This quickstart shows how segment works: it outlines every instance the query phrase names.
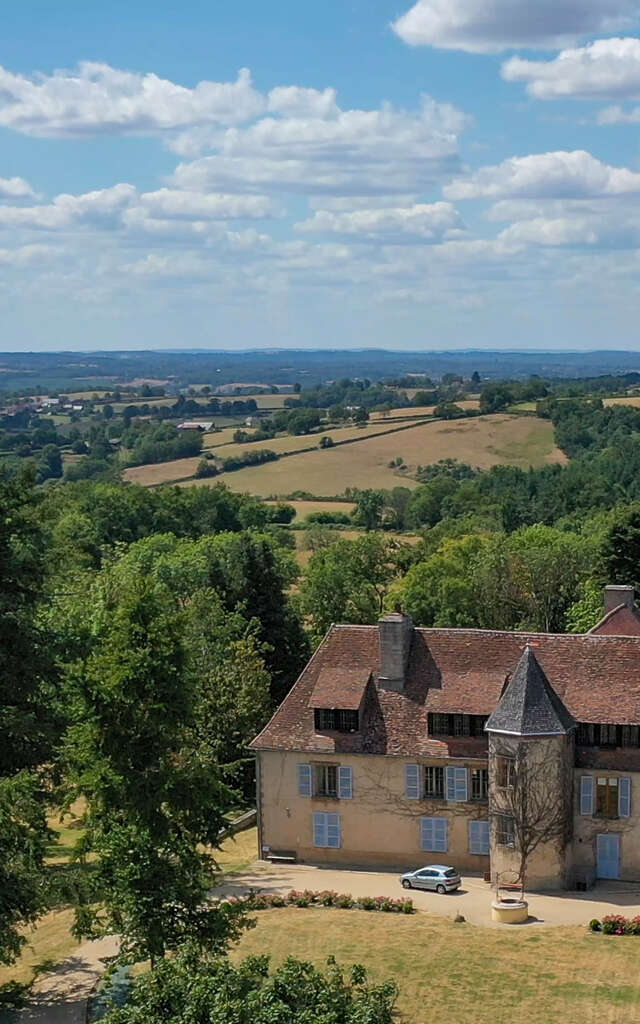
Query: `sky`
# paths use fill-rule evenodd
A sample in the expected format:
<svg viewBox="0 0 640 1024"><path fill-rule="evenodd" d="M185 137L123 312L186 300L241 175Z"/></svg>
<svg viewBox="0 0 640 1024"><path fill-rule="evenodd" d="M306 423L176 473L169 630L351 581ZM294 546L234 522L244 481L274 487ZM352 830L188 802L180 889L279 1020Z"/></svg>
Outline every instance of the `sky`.
<svg viewBox="0 0 640 1024"><path fill-rule="evenodd" d="M479 348L636 349L640 342L640 0L416 0L270 0L181 0L112 0L106 5L77 0L31 0L4 8L0 38L0 348L6 350L293 347L429 349Z"/></svg>

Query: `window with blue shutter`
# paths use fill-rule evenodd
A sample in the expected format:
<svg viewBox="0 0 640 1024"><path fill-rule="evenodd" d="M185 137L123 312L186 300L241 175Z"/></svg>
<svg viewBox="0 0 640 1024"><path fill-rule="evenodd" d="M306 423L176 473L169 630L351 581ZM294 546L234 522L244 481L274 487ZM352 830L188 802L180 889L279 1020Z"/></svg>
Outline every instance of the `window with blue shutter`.
<svg viewBox="0 0 640 1024"><path fill-rule="evenodd" d="M463 767L447 766L446 771L446 800L456 802L466 802L468 798L468 783L467 785L468 774L467 769Z"/></svg>
<svg viewBox="0 0 640 1024"><path fill-rule="evenodd" d="M594 780L592 776L582 776L580 782L580 815L593 815L594 809Z"/></svg>
<svg viewBox="0 0 640 1024"><path fill-rule="evenodd" d="M353 770L351 766L339 766L338 773L338 795L340 799L349 799L353 797Z"/></svg>
<svg viewBox="0 0 640 1024"><path fill-rule="evenodd" d="M339 814L316 812L313 816L313 824L314 846L328 848L341 848L341 823Z"/></svg>
<svg viewBox="0 0 640 1024"><path fill-rule="evenodd" d="M312 797L312 775L311 764L298 764L298 795L305 797Z"/></svg>
<svg viewBox="0 0 640 1024"><path fill-rule="evenodd" d="M406 797L410 799L420 799L420 777L419 766L416 764L405 764L406 790Z"/></svg>
<svg viewBox="0 0 640 1024"><path fill-rule="evenodd" d="M622 777L619 779L618 796L618 813L620 817L630 817L631 807L631 777Z"/></svg>
<svg viewBox="0 0 640 1024"><path fill-rule="evenodd" d="M489 820L471 820L469 823L469 851L471 854L484 855L488 855L490 851L489 848Z"/></svg>
<svg viewBox="0 0 640 1024"><path fill-rule="evenodd" d="M447 852L448 848L448 819L439 817L421 818L421 846L422 850L434 852Z"/></svg>

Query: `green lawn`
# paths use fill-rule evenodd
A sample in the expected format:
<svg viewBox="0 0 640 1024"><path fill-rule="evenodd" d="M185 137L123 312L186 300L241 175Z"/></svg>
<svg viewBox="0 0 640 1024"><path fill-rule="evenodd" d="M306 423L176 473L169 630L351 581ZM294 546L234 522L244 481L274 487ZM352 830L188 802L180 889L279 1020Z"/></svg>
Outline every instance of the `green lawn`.
<svg viewBox="0 0 640 1024"><path fill-rule="evenodd" d="M245 934L234 957L269 952L276 963L290 955L320 963L333 953L341 963L363 962L374 980L395 977L401 992L398 1006L403 1024L431 1024L438 1021L453 1024L541 1024L640 1021L640 940L595 935L582 928L525 926L509 927L479 927L421 913L409 917L354 911L287 908L256 913L257 927Z"/></svg>

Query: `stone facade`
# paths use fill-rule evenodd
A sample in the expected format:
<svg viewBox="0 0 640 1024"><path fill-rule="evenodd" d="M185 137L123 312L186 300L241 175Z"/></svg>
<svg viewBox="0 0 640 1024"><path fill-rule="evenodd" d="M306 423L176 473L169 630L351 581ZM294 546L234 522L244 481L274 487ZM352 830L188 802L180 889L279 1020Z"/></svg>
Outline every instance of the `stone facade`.
<svg viewBox="0 0 640 1024"><path fill-rule="evenodd" d="M525 882L529 889L549 890L587 886L597 877L640 880L640 637L634 632L639 613L626 602L608 611L605 632L566 637L462 630L417 630L399 612L374 627L333 627L275 716L253 743L258 763L258 820L260 857L287 856L302 862L404 870L428 863L446 863L462 871L511 882L520 874L522 848L529 846ZM612 620L630 623L629 635L609 634Z"/></svg>

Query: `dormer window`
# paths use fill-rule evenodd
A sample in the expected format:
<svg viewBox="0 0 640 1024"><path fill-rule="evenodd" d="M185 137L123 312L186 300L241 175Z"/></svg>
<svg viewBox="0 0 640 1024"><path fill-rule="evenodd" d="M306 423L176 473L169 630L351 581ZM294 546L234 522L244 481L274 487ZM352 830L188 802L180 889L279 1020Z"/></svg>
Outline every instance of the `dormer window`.
<svg viewBox="0 0 640 1024"><path fill-rule="evenodd" d="M484 726L488 716L480 715L454 714L445 713L429 713L428 733L433 736L475 737L484 735Z"/></svg>
<svg viewBox="0 0 640 1024"><path fill-rule="evenodd" d="M316 731L335 731L345 733L359 732L359 715L358 711L346 709L330 709L316 708L314 711L315 727Z"/></svg>
<svg viewBox="0 0 640 1024"><path fill-rule="evenodd" d="M314 715L314 724L316 732L329 731L344 733L357 733L365 706L365 696L371 677L371 670L355 668L347 669L340 666L332 667L326 666L319 673L309 703Z"/></svg>

